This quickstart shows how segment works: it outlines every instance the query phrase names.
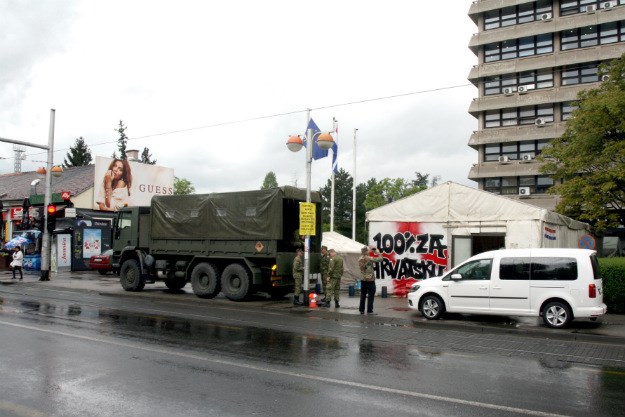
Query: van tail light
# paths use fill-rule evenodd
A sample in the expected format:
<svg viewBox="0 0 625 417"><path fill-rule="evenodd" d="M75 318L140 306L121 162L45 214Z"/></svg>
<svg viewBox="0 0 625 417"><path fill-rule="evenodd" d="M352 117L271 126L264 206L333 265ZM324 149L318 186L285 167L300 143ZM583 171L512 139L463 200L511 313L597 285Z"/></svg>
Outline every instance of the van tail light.
<svg viewBox="0 0 625 417"><path fill-rule="evenodd" d="M588 292L589 298L596 298L597 295L596 286L595 284L589 284L588 288Z"/></svg>

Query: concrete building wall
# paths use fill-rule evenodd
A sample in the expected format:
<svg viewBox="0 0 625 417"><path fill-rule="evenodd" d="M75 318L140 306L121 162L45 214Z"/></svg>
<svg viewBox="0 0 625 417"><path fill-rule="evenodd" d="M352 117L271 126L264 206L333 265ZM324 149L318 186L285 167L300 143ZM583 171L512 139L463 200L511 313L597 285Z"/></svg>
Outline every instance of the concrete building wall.
<svg viewBox="0 0 625 417"><path fill-rule="evenodd" d="M468 145L478 151L478 161L470 169L468 177L477 182L479 188L499 194L524 199L528 202L552 210L558 202L557 196L546 194L551 180L539 172L540 164L534 159L549 141L563 134L577 95L582 90L598 86L601 81L597 68L599 64L620 57L625 51L625 0L535 0L477 0L470 6L469 17L476 23L477 31L469 41L469 47L475 54L478 62L469 72L469 80L478 87L478 96L469 104L469 111L478 121L478 129L470 136Z"/></svg>

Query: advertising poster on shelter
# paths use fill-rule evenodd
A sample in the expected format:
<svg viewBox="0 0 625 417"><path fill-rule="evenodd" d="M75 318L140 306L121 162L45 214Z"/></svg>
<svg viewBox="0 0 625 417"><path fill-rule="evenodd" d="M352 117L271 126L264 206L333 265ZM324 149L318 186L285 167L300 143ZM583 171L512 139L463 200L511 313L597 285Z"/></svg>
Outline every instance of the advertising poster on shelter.
<svg viewBox="0 0 625 417"><path fill-rule="evenodd" d="M115 211L128 206L150 206L152 195L172 195L174 191L174 169L131 161L100 157L96 157L95 167L94 194L93 208L96 210Z"/></svg>
<svg viewBox="0 0 625 417"><path fill-rule="evenodd" d="M391 279L393 284L393 291L395 295L404 295L413 283L419 280L442 275L447 271L449 256L448 244L445 232L441 225L437 224L412 222L370 222L369 244L377 248L385 259L381 263L374 263L376 279Z"/></svg>
<svg viewBox="0 0 625 417"><path fill-rule="evenodd" d="M94 255L98 255L101 253L102 243L101 237L102 231L99 229L84 229L83 254L83 259L87 259Z"/></svg>

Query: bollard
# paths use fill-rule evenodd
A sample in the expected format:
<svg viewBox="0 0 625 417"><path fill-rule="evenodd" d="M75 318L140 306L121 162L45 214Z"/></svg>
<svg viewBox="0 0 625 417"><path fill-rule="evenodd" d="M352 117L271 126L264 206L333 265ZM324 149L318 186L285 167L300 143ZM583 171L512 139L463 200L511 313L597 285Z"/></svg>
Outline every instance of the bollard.
<svg viewBox="0 0 625 417"><path fill-rule="evenodd" d="M310 293L309 296L309 308L317 308L317 303L316 298L317 300L317 294L315 293Z"/></svg>
<svg viewBox="0 0 625 417"><path fill-rule="evenodd" d="M388 296L387 290L387 286L382 286L381 294L381 298L387 298Z"/></svg>
<svg viewBox="0 0 625 417"><path fill-rule="evenodd" d="M349 285L348 289L348 293L349 297L353 297L355 294L355 289L354 285Z"/></svg>

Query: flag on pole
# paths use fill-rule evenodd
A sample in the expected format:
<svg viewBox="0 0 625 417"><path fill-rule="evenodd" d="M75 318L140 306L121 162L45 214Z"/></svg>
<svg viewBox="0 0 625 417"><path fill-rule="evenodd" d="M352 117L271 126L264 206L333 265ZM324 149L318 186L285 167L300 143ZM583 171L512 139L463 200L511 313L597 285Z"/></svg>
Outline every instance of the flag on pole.
<svg viewBox="0 0 625 417"><path fill-rule="evenodd" d="M320 130L312 118L311 118L308 125L306 133L307 133L309 128L311 130L311 134L313 145L312 156L314 160L317 160L328 156L328 150L324 150L319 147L315 139L315 135L317 135L321 132ZM305 140L304 145L307 146L306 142ZM307 135L303 135L306 137L307 139Z"/></svg>
<svg viewBox="0 0 625 417"><path fill-rule="evenodd" d="M335 175L336 174L338 173L338 165L337 161L338 143L337 145L338 137L338 124L335 119L334 122L334 134L335 132L334 138L334 142L331 149L332 149L333 153L332 162L332 169Z"/></svg>

